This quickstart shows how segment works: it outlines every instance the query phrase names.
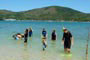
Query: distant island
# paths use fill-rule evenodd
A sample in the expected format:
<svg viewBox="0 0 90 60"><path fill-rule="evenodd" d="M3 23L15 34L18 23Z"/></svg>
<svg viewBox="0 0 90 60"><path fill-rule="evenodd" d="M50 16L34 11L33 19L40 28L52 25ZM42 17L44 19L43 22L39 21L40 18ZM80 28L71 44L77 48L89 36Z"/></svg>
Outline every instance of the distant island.
<svg viewBox="0 0 90 60"><path fill-rule="evenodd" d="M39 8L26 11L16 12L11 11L7 10L0 10L0 20L9 19L23 20L47 20L60 21L90 21L90 14L88 13L84 13L70 8L58 6L49 6L47 7Z"/></svg>

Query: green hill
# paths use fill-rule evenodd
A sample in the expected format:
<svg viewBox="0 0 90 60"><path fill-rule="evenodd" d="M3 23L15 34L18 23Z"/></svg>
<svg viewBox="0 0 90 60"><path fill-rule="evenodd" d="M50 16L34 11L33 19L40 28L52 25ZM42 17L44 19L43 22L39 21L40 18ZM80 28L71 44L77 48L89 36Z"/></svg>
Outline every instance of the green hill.
<svg viewBox="0 0 90 60"><path fill-rule="evenodd" d="M60 20L69 21L90 21L90 14L87 14L73 9L65 7L57 6L48 6L50 7L39 8L26 11L19 12L15 12L4 10L0 10L0 19L4 19L13 18L19 20L54 20L57 21L55 20L62 21Z"/></svg>

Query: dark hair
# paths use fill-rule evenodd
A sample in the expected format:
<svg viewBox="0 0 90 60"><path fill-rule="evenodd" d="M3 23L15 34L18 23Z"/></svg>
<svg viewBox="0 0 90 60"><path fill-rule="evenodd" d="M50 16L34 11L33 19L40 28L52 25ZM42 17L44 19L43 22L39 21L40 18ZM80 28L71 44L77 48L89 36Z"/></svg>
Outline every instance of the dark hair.
<svg viewBox="0 0 90 60"><path fill-rule="evenodd" d="M45 31L45 28L43 28L43 31Z"/></svg>
<svg viewBox="0 0 90 60"><path fill-rule="evenodd" d="M28 32L28 29L26 29L25 32Z"/></svg>
<svg viewBox="0 0 90 60"><path fill-rule="evenodd" d="M56 30L53 30L53 32L56 32Z"/></svg>

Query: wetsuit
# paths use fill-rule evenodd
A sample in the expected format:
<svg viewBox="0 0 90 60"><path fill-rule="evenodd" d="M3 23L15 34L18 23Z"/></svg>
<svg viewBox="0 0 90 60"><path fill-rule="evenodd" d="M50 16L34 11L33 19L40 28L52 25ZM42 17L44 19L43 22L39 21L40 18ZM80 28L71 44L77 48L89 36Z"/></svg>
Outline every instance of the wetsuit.
<svg viewBox="0 0 90 60"><path fill-rule="evenodd" d="M69 48L70 50L71 46L71 42L72 34L69 32L63 34L63 39L61 40L64 40L64 48Z"/></svg>
<svg viewBox="0 0 90 60"><path fill-rule="evenodd" d="M43 38L44 37L46 37L47 32L46 31L42 31Z"/></svg>
<svg viewBox="0 0 90 60"><path fill-rule="evenodd" d="M27 31L24 35L24 42L27 43L28 36L28 32Z"/></svg>
<svg viewBox="0 0 90 60"><path fill-rule="evenodd" d="M52 34L52 40L56 40L56 33L54 31Z"/></svg>
<svg viewBox="0 0 90 60"><path fill-rule="evenodd" d="M33 36L32 35L32 30L30 30L29 33L29 37Z"/></svg>

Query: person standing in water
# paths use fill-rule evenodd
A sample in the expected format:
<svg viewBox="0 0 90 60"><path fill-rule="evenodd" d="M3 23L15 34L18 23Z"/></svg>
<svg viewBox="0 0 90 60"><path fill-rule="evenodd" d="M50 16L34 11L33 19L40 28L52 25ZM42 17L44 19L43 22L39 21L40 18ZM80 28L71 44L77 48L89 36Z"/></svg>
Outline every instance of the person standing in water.
<svg viewBox="0 0 90 60"><path fill-rule="evenodd" d="M46 37L43 37L42 40L43 47L43 51L46 49L47 45Z"/></svg>
<svg viewBox="0 0 90 60"><path fill-rule="evenodd" d="M51 37L51 40L56 40L56 30L53 30Z"/></svg>
<svg viewBox="0 0 90 60"><path fill-rule="evenodd" d="M43 27L42 36L42 41L43 47L43 51L46 49L47 45L46 36L47 38L47 33L45 29Z"/></svg>
<svg viewBox="0 0 90 60"><path fill-rule="evenodd" d="M62 42L64 45L64 50L66 53L70 53L71 45L72 44L73 46L73 37L71 33L65 28L62 30L64 31L63 35Z"/></svg>
<svg viewBox="0 0 90 60"><path fill-rule="evenodd" d="M31 27L30 29L29 27L29 37L32 37L33 32Z"/></svg>
<svg viewBox="0 0 90 60"><path fill-rule="evenodd" d="M27 43L28 37L28 29L26 29L24 35L24 43Z"/></svg>

